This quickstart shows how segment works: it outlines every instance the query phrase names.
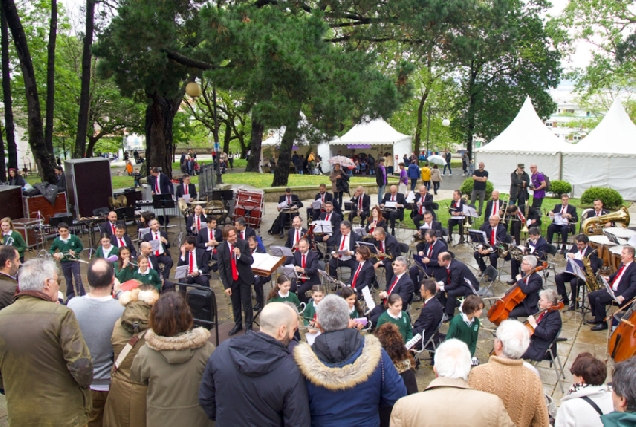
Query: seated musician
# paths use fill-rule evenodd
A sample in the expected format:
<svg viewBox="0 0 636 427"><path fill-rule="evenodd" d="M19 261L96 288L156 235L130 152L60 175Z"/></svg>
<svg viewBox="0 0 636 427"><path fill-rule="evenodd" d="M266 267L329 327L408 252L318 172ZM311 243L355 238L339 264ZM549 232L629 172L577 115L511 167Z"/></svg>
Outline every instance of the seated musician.
<svg viewBox="0 0 636 427"><path fill-rule="evenodd" d="M499 215L501 219L503 214L506 207L506 202L500 200L500 194L498 190L493 190L491 194L491 200L487 201L486 208L484 214L484 222L487 222L492 215Z"/></svg>
<svg viewBox="0 0 636 427"><path fill-rule="evenodd" d="M499 214L495 215L491 215L487 223L482 224L480 228L481 231L485 232L487 241L483 247L479 247L474 253L474 257L478 264L479 268L482 273L486 270L486 265L482 257L488 256L493 267L497 268L498 253L496 247L498 243L506 242L507 238L505 227L501 224Z"/></svg>
<svg viewBox="0 0 636 427"><path fill-rule="evenodd" d="M150 232L143 237L143 242L149 242L153 240L158 240L160 241L158 250L154 250L154 256L158 263L162 263L164 267L162 274L164 279L168 279L170 274L170 270L173 266L173 262L168 251L170 245L167 239L167 235L164 231L160 231L160 225L157 219L153 219L149 221ZM154 268L153 264L152 268Z"/></svg>
<svg viewBox="0 0 636 427"><path fill-rule="evenodd" d="M632 246L626 246L622 249L621 256L621 264L618 271L608 277L608 282L614 295L614 299L610 294L606 288L589 293L588 297L594 319L586 322L595 326L590 329L596 331L605 330L608 326L605 320L606 316L606 310L605 306L615 301L622 307L631 302L636 295L636 263L633 262L635 250Z"/></svg>
<svg viewBox="0 0 636 427"><path fill-rule="evenodd" d="M448 221L448 230L450 242L452 242L452 237L453 229L455 225L459 225L459 244L465 243L464 236L464 230L463 225L464 221L463 217L464 213L463 212L464 202L461 197L461 193L458 189L453 192L453 200L449 207L449 212L451 217ZM456 219L453 217L462 217Z"/></svg>
<svg viewBox="0 0 636 427"><path fill-rule="evenodd" d="M117 224L115 231L115 235L111 237L111 243L120 250L123 246L129 248L132 257L135 258L137 254L134 246L131 239L125 232L125 226L122 224Z"/></svg>
<svg viewBox="0 0 636 427"><path fill-rule="evenodd" d="M549 249L549 245L545 239L540 234L539 228L535 227L531 227L529 230L529 236L526 247L522 250L524 255L533 255L537 257L539 261L545 261ZM521 262L512 257L511 262L511 280L507 282L509 286L516 283L515 279L519 273L521 265Z"/></svg>
<svg viewBox="0 0 636 427"><path fill-rule="evenodd" d="M568 311L573 311L577 309L577 302L579 287L585 285L585 281L570 272L565 271L555 276L555 281L557 292L562 298L564 305L569 305ZM582 261L584 257L589 257L592 270L595 275L602 263L596 254L592 254L593 250L589 245L589 237L583 234L578 234L575 239L576 245L573 245L566 255L569 259ZM572 303L570 304L565 283L565 281L570 282L572 294ZM579 264L585 273L585 269L580 262Z"/></svg>
<svg viewBox="0 0 636 427"><path fill-rule="evenodd" d="M307 291L311 290L312 286L320 284L320 278L318 274L318 259L319 257L317 253L309 250L309 243L307 239L301 238L298 243L298 250L294 254L292 263L295 267L296 273L300 276L298 280L292 280L291 292L295 292L301 302L307 303L310 299L306 296Z"/></svg>
<svg viewBox="0 0 636 427"><path fill-rule="evenodd" d="M536 318L531 314L526 321L534 328L534 332L531 336L529 347L523 355L522 359L538 360L539 361L543 359L548 349L561 329L562 323L561 314L557 307L557 293L552 289L546 289L539 292L539 307L540 313Z"/></svg>
<svg viewBox="0 0 636 427"><path fill-rule="evenodd" d="M391 185L389 193L385 193L382 203L380 206L382 209L384 218L388 220L390 224L391 228L391 234L395 237L395 227L396 219L404 221L404 210L406 203L404 194L398 192L398 187L395 185ZM396 208L385 208L386 202L396 202Z"/></svg>
<svg viewBox="0 0 636 427"><path fill-rule="evenodd" d="M513 237L517 245L521 244L521 231L524 226L541 228L540 213L538 209L523 204L519 206L511 205L506 209L506 218L510 225L510 233ZM507 230L508 228L508 224L504 224ZM527 218L526 215L526 207L527 209Z"/></svg>
<svg viewBox="0 0 636 427"><path fill-rule="evenodd" d="M424 237L425 241L417 244L416 249L417 254L422 257L422 261L424 265L424 272L417 264L409 268L409 275L414 283L421 283L424 275L434 277L436 281L441 281L446 279L447 275L446 269L439 266L438 259L439 254L448 250L446 243L438 238L434 230L430 229L425 231ZM414 301L420 301L422 297L419 294L419 289L415 289L415 294Z"/></svg>
<svg viewBox="0 0 636 427"><path fill-rule="evenodd" d="M319 188L319 192L315 196L314 202L315 201L321 200L321 209L313 209L312 205L306 208L307 212L308 224L310 220L314 221L318 219L322 211L324 210L326 201L330 201L333 202L333 195L327 192L326 184L320 184Z"/></svg>
<svg viewBox="0 0 636 427"><path fill-rule="evenodd" d="M410 215L417 229L420 230L421 222L424 218L424 214L427 212L431 212L434 220L435 218L435 214L433 210L433 195L429 193L426 186L422 185L419 190L419 193L415 195L415 198Z"/></svg>
<svg viewBox="0 0 636 427"><path fill-rule="evenodd" d="M332 232L338 229L342 220L342 216L336 212L334 212L334 207L332 202L329 201L325 203L325 212L320 213L320 220L325 221L329 221L332 226ZM325 237L329 236L323 236L323 241L326 241Z"/></svg>
<svg viewBox="0 0 636 427"><path fill-rule="evenodd" d="M208 264L212 260L217 261L216 248L222 241L222 230L217 227L217 220L211 215L207 217L207 227L202 228L197 235L196 242L197 248L204 250L207 256L207 260ZM218 270L218 266L216 263L212 265L211 269L216 272Z"/></svg>
<svg viewBox="0 0 636 427"><path fill-rule="evenodd" d="M210 276L208 264L208 259L205 250L196 247L196 236L187 236L183 244L180 249L181 253L180 257L178 261L178 266L188 265L187 275L185 279L179 279L180 282L190 284L197 284L197 285L209 287L209 280Z"/></svg>
<svg viewBox="0 0 636 427"><path fill-rule="evenodd" d="M147 285L151 285L155 287L158 292L162 292L163 281L156 269L150 268L149 263L149 259L144 255L140 255L137 260L138 265L138 269L134 270L133 275L133 279L137 280L143 284Z"/></svg>
<svg viewBox="0 0 636 427"><path fill-rule="evenodd" d="M247 240L251 236L256 236L256 233L254 229L248 226L246 221L244 217L238 217L234 222L235 227L237 231L238 238L242 240Z"/></svg>
<svg viewBox="0 0 636 427"><path fill-rule="evenodd" d="M455 309L457 305L457 297L467 296L475 293L479 288L479 282L471 271L468 266L458 260L453 258L449 252L443 252L438 255L438 265L447 270L447 276L445 280L438 282L439 290L437 297L445 307L444 312L444 322L448 322L453 317Z"/></svg>
<svg viewBox="0 0 636 427"><path fill-rule="evenodd" d="M585 220L593 217L597 217L606 215L610 213L610 211L604 208L604 204L602 200L597 199L592 202L594 207L589 209L585 210L582 216ZM608 222L603 225L603 227L608 227L612 226L612 222ZM583 230L580 231L583 232ZM582 221L581 224L582 226Z"/></svg>
<svg viewBox="0 0 636 427"><path fill-rule="evenodd" d="M203 212L203 207L200 205L195 205L194 209L193 214L186 218L186 231L188 236L194 236L196 237L201 229L204 228L207 221L206 217Z"/></svg>
<svg viewBox="0 0 636 427"><path fill-rule="evenodd" d="M342 221L339 230L336 231L328 242L328 246L332 252L332 256L329 262L329 275L334 278L338 278L337 267L348 267L352 272L357 266L355 259L351 257L355 251L357 239L357 234L352 232L350 221ZM337 252L345 252L341 254Z"/></svg>
<svg viewBox="0 0 636 427"><path fill-rule="evenodd" d="M376 227L381 227L387 230L387 223L382 215L382 211L379 206L375 206L371 211L370 215L367 219L367 224L365 227L366 232L370 234L374 231Z"/></svg>
<svg viewBox="0 0 636 427"><path fill-rule="evenodd" d="M413 335L421 334L422 338L422 342L427 343L431 336L438 331L438 327L443 318L444 312L444 307L435 296L437 289L437 285L434 279L428 278L421 281L420 291L423 302L420 314L413 325ZM420 349L423 344L419 344L415 348Z"/></svg>
<svg viewBox="0 0 636 427"><path fill-rule="evenodd" d="M94 254L94 258L108 258L113 255L119 256L119 251L117 247L113 245L110 238L108 234L105 233L101 235L100 244Z"/></svg>
<svg viewBox="0 0 636 427"><path fill-rule="evenodd" d="M254 282L253 284L256 297L256 303L253 308L254 311L262 310L264 302L264 295L263 291L265 283L269 282L271 279L271 275L264 276L254 275ZM258 246L258 242L255 236L249 236L247 242L248 240L248 245L252 254L257 253L266 253L266 251Z"/></svg>
<svg viewBox="0 0 636 427"><path fill-rule="evenodd" d="M508 318L514 320L519 317L528 317L537 311L537 304L539 300L539 292L543 287L543 280L540 274L531 271L537 266L537 257L530 255L522 257L521 268L523 274L517 275L517 280L516 284L526 296L525 298L510 311Z"/></svg>
<svg viewBox="0 0 636 427"><path fill-rule="evenodd" d="M359 246L355 252L355 258L357 262L357 267L353 271L349 285L354 289L358 295L361 295L362 290L366 287L368 287L370 291L375 277L375 270L372 261L370 260L371 256L371 252L369 248L365 246Z"/></svg>
<svg viewBox="0 0 636 427"><path fill-rule="evenodd" d="M177 186L176 191L176 196L177 200L182 199L184 195L189 196L189 200L196 200L197 198L196 185L190 183L190 177L187 173L182 176L182 183Z"/></svg>
<svg viewBox="0 0 636 427"><path fill-rule="evenodd" d="M388 283L393 276L392 262L401 254L398 242L395 237L386 234L385 230L381 227L376 227L372 234L373 238L373 242L378 252L386 255L381 255L377 256L377 260L374 264L375 269L382 267L385 269L386 283Z"/></svg>
<svg viewBox="0 0 636 427"><path fill-rule="evenodd" d="M438 237L440 237L443 235L444 231L440 222L435 221L432 212L424 211L424 220L421 224L419 228L418 233L413 237L424 239L424 235L427 230L433 230Z"/></svg>
<svg viewBox="0 0 636 427"><path fill-rule="evenodd" d="M561 238L562 243L561 252L565 254L568 235L568 233L575 233L575 227L574 223L578 222L578 218L575 207L569 204L569 197L566 193L561 196L562 204L556 204L554 209L548 214L554 221L548 226L547 233L547 240L549 244L552 244L553 236L555 232L561 234L562 240ZM566 223L563 225L557 225L556 223L555 214L560 214Z"/></svg>
<svg viewBox="0 0 636 427"><path fill-rule="evenodd" d="M408 307L412 300L413 296L413 283L407 273L408 264L405 257L400 256L395 259L393 267L394 271L394 275L388 283L386 290L379 293L379 297L383 303L377 305L370 313L370 319L373 325L376 325L381 314L386 310L385 303L390 295L395 294L399 294L402 299L402 311L407 311Z"/></svg>
<svg viewBox="0 0 636 427"><path fill-rule="evenodd" d="M279 199L278 204L286 203L286 208L278 207L276 208L280 213L277 219L279 224L280 232L279 238L284 238L284 227L287 222L291 222L291 219L299 214L298 209L303 206L303 205L298 196L292 193L291 188L287 187L285 191L285 195L280 196Z"/></svg>
<svg viewBox="0 0 636 427"><path fill-rule="evenodd" d="M292 227L288 230L288 234L285 246L295 251L298 249L298 242L304 237L307 232L307 229L303 227L303 219L299 216L295 216L292 221Z"/></svg>
<svg viewBox="0 0 636 427"><path fill-rule="evenodd" d="M361 220L360 224L364 226L365 219L369 216L370 210L370 196L364 193L364 189L362 186L358 186L351 201L351 210L348 218L350 222L357 216L360 216Z"/></svg>
<svg viewBox="0 0 636 427"><path fill-rule="evenodd" d="M100 235L106 234L110 237L115 235L116 231L117 223L117 213L114 211L109 211L107 218L107 221L99 225Z"/></svg>

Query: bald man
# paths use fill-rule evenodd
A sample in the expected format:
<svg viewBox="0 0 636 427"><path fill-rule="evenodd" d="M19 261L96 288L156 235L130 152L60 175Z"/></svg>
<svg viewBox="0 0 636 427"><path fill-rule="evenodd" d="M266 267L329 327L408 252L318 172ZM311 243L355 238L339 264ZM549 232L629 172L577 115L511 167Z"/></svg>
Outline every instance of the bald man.
<svg viewBox="0 0 636 427"><path fill-rule="evenodd" d="M395 236L395 225L396 219L404 220L404 210L406 203L405 197L403 193L398 193L398 187L395 185L391 185L389 193L384 194L383 200L380 206L382 209L384 218L390 222L392 236ZM389 202L397 202L396 208L385 209L386 203Z"/></svg>
<svg viewBox="0 0 636 427"><path fill-rule="evenodd" d="M353 198L351 200L351 210L349 214L349 221L351 222L355 216L361 216L361 224L364 224L365 220L369 216L370 208L370 196L364 192L364 188L362 186L358 186L355 191Z"/></svg>

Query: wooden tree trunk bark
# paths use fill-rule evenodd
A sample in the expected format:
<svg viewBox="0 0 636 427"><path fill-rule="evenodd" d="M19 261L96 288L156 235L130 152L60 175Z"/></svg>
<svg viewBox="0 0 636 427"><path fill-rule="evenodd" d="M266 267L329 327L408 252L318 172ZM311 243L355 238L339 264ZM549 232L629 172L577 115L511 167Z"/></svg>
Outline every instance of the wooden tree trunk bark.
<svg viewBox="0 0 636 427"><path fill-rule="evenodd" d="M55 67L55 56L57 29L57 0L51 0L51 16L49 34L49 41L47 51L47 82L45 128L45 144L48 151L54 154L53 145L53 133L54 111Z"/></svg>
<svg viewBox="0 0 636 427"><path fill-rule="evenodd" d="M94 24L95 0L86 0L86 28L83 43L82 65L81 88L79 104L78 125L74 154L75 159L85 157L90 101L90 90L91 68L92 53L91 52L93 38Z"/></svg>
<svg viewBox="0 0 636 427"><path fill-rule="evenodd" d="M161 167L163 172L170 178L172 175L172 161L174 149L173 144L173 120L178 110L178 106L183 96L182 94L177 100L156 95L151 97L152 103L147 107L146 112L145 134L146 136L146 166L148 170L154 167Z"/></svg>
<svg viewBox="0 0 636 427"><path fill-rule="evenodd" d="M37 165L39 173L42 179L52 183L56 181L56 176L54 171L55 163L53 154L46 149L44 138L40 104L31 56L29 51L25 33L20 20L15 4L14 0L2 0L1 4L5 15L8 26L11 31L16 49L19 57L21 70L23 75L27 102L28 136L28 140Z"/></svg>
<svg viewBox="0 0 636 427"><path fill-rule="evenodd" d="M292 147L298 133L298 123L300 119L300 108L299 108L293 119L286 125L286 129L282 139L279 152L279 156L276 169L274 173L274 180L272 184L273 187L286 186L288 182L290 168Z"/></svg>
<svg viewBox="0 0 636 427"><path fill-rule="evenodd" d="M414 147L415 153L419 156L421 144L421 135L423 119L423 110L426 100L428 96L428 92L422 95L418 108L416 130L415 136Z"/></svg>
<svg viewBox="0 0 636 427"><path fill-rule="evenodd" d="M7 163L9 168L18 168L17 147L15 140L15 128L14 119L12 111L12 99L11 82L9 62L9 34L8 25L5 16L4 10L0 7L2 37L1 44L2 77L3 99L5 114L5 125L6 145L8 161Z"/></svg>
<svg viewBox="0 0 636 427"><path fill-rule="evenodd" d="M264 125L257 120L253 115L252 118L251 137L250 146L251 154L248 160L245 171L248 172L259 172L260 153L261 153L262 142L264 127ZM242 153L243 157L246 155L246 151Z"/></svg>
<svg viewBox="0 0 636 427"><path fill-rule="evenodd" d="M7 173L5 165L6 164L5 153L5 147L4 140L2 137L2 129L0 129L0 182L2 182L6 181L7 177Z"/></svg>

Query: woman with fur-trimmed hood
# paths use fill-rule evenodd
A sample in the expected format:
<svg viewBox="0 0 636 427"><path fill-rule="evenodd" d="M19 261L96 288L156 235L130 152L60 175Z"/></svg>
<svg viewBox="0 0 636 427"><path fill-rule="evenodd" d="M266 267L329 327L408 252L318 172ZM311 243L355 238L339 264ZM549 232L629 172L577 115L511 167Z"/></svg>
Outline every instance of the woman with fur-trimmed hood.
<svg viewBox="0 0 636 427"><path fill-rule="evenodd" d="M170 292L162 295L152 308L150 315L149 329L145 336L146 343L139 351L133 362L131 370L131 380L147 385L147 425L152 427L197 426L213 426L214 422L209 420L199 403L198 397L199 385L207 362L214 349L213 344L209 342L210 332L204 328L193 328L193 317L186 302L178 292Z"/></svg>
<svg viewBox="0 0 636 427"><path fill-rule="evenodd" d="M111 339L116 363L111 374L111 382L109 395L105 405L103 427L110 427L146 426L146 400L147 386L133 382L130 378L130 372L133 361L139 350L145 343L145 335L148 329L149 317L152 306L159 298L159 294L154 286L141 285L138 281L132 290L123 291L119 295L119 301L125 308L121 317L115 324ZM137 281L132 281L127 284L131 284Z"/></svg>
<svg viewBox="0 0 636 427"><path fill-rule="evenodd" d="M406 395L406 388L392 361L375 336L367 335L363 338L357 329L349 328L349 311L347 303L341 298L334 295L329 295L323 299L317 309L317 324L321 331L312 348L307 344L301 344L296 347L294 357L307 382L312 426L316 427L339 426L349 426L380 427L379 406L390 407L400 398Z"/></svg>

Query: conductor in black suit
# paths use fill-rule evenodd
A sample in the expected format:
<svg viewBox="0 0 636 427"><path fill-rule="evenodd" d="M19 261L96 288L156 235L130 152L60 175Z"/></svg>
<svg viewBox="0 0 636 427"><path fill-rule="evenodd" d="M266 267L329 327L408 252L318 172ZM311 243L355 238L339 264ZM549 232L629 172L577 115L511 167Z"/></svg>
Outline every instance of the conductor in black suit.
<svg viewBox="0 0 636 427"><path fill-rule="evenodd" d="M546 289L539 292L539 307L540 313L536 318L532 315L528 317L528 323L534 328L534 332L531 337L530 344L528 348L521 359L542 360L553 341L554 341L562 326L562 321L560 311L556 308L558 294L552 289Z"/></svg>
<svg viewBox="0 0 636 427"><path fill-rule="evenodd" d="M357 216L361 216L361 224L364 224L364 222L370 213L370 196L364 193L364 189L362 186L358 186L355 191L353 198L351 200L351 210L348 218L350 222Z"/></svg>
<svg viewBox="0 0 636 427"><path fill-rule="evenodd" d="M422 297L423 303L420 314L413 325L413 335L421 334L423 339L423 343L427 343L431 336L437 332L443 317L444 311L444 307L435 296L437 285L434 279L430 278L423 280L420 288L420 292ZM415 348L421 348L421 345Z"/></svg>
<svg viewBox="0 0 636 427"><path fill-rule="evenodd" d="M352 271L357 267L357 263L353 256L355 252L357 239L357 234L352 232L351 227L351 223L348 221L341 221L340 228L328 241L328 245L333 251L331 259L329 261L329 275L334 278L338 278L337 268L343 266L347 267ZM340 256L338 252L345 252Z"/></svg>
<svg viewBox="0 0 636 427"><path fill-rule="evenodd" d="M168 279L170 275L170 270L173 266L173 262L170 256L168 249L170 245L165 232L160 230L160 225L156 218L149 221L150 232L143 237L143 242L150 242L154 240L160 241L159 247L157 250L153 250L152 254L159 263L163 263L164 266L162 274L164 279Z"/></svg>
<svg viewBox="0 0 636 427"><path fill-rule="evenodd" d="M196 185L190 183L190 177L187 173L182 176L182 183L177 186L176 191L176 196L177 200L183 198L184 195L189 195L190 200L196 200L197 198Z"/></svg>
<svg viewBox="0 0 636 427"><path fill-rule="evenodd" d="M384 194L383 202L380 206L383 211L383 216L389 221L391 228L391 234L395 237L395 227L396 219L404 220L404 211L406 203L405 197L402 193L398 193L398 187L395 185L391 185L389 193ZM392 208L389 210L385 210L385 206L387 202L397 202L396 208Z"/></svg>
<svg viewBox="0 0 636 427"><path fill-rule="evenodd" d="M150 174L147 179L153 195L162 194L173 194L174 188L167 175L166 175L161 172L159 167L153 167ZM162 226L164 221L164 216L159 216L159 222ZM169 222L169 218L167 215L165 219L167 225Z"/></svg>
<svg viewBox="0 0 636 427"><path fill-rule="evenodd" d="M293 263L296 273L301 277L297 280L293 280L290 291L296 293L301 303L302 302L307 303L309 299L306 294L307 291L311 289L313 285L320 285L320 278L318 274L319 265L318 264L318 253L309 250L309 244L307 239L302 238L298 243L298 249L293 256Z"/></svg>
<svg viewBox="0 0 636 427"><path fill-rule="evenodd" d="M277 208L280 213L278 218L280 231L280 238L284 238L284 226L287 221L291 222L291 219L299 214L299 208L303 206L303 204L297 195L293 194L291 188L287 187L284 195L280 196L278 203L279 205L285 202L287 206L284 213L283 208L277 207Z"/></svg>
<svg viewBox="0 0 636 427"><path fill-rule="evenodd" d="M555 232L561 234L562 240L562 246L561 251L565 254L567 239L568 241L568 233L575 233L575 224L578 220L578 218L575 207L569 204L569 197L566 193L561 196L562 204L556 204L554 209L549 214L553 221L548 227L547 232L547 240L549 244L552 244L553 236ZM567 219L568 224L564 225L557 225L555 219L555 214L560 214L562 218Z"/></svg>
<svg viewBox="0 0 636 427"><path fill-rule="evenodd" d="M205 250L196 247L196 236L187 236L181 248L181 255L178 262L178 266L188 265L187 277L184 279L179 280L188 284L197 284L201 286L209 287L209 274L208 259Z"/></svg>
<svg viewBox="0 0 636 427"><path fill-rule="evenodd" d="M326 184L320 184L319 189L319 193L316 193L314 201L320 200L321 204L321 209L315 209L311 206L307 207L307 214L308 222L311 220L317 220L319 217L322 211L324 211L325 203L328 201L333 202L333 195L327 191Z"/></svg>
<svg viewBox="0 0 636 427"><path fill-rule="evenodd" d="M445 322L453 316L457 303L457 297L467 296L475 293L479 288L479 282L467 266L458 260L453 258L449 252L442 252L438 257L438 264L447 270L447 280L442 282L437 296L445 307Z"/></svg>
<svg viewBox="0 0 636 427"><path fill-rule="evenodd" d="M411 217L417 229L419 230L425 214L427 212L431 212L434 220L435 216L433 209L433 195L429 193L425 185L421 185L418 194L416 194L414 202L412 206Z"/></svg>
<svg viewBox="0 0 636 427"><path fill-rule="evenodd" d="M217 254L219 261L219 275L227 295L231 297L232 306L235 325L230 331L228 335L232 336L242 329L242 323L241 308L245 317L245 327L246 331L251 331L252 327L253 316L251 298L251 290L254 277L251 266L253 262L251 251L246 241L238 239L236 228L230 225L226 225L223 230L223 237L224 241L218 248Z"/></svg>
<svg viewBox="0 0 636 427"><path fill-rule="evenodd" d="M108 220L99 226L100 231L100 235L105 234L110 237L114 236L116 232L117 222L117 213L114 211L109 211L107 218Z"/></svg>
<svg viewBox="0 0 636 427"><path fill-rule="evenodd" d="M524 256L521 264L521 268L523 275L518 275L516 284L526 296L517 306L510 311L509 316L510 319L514 320L519 317L526 317L536 313L539 299L539 293L543 287L543 281L541 275L535 272L531 274L528 274L537 266L537 258L534 256Z"/></svg>
<svg viewBox="0 0 636 427"><path fill-rule="evenodd" d="M497 243L506 242L506 231L504 226L498 222L500 221L499 215L491 215L488 222L483 224L480 228L481 231L485 232L486 236L486 243L489 247L482 247L474 252L474 256L482 273L486 270L486 265L483 259L483 257L489 256L490 264L497 269L498 253L496 247Z"/></svg>

